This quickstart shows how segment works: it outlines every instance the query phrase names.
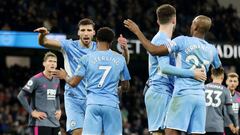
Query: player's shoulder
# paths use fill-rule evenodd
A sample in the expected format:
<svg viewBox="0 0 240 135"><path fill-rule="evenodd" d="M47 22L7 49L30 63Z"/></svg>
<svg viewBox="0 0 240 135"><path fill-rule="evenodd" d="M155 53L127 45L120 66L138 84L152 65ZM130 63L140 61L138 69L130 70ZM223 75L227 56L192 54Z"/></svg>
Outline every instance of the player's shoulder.
<svg viewBox="0 0 240 135"><path fill-rule="evenodd" d="M217 86L215 84L211 82L212 83L205 84L205 88L209 88Z"/></svg>
<svg viewBox="0 0 240 135"><path fill-rule="evenodd" d="M213 83L209 83L205 85L205 88L211 88L219 90L223 90L227 89L224 85Z"/></svg>
<svg viewBox="0 0 240 135"><path fill-rule="evenodd" d="M189 36L181 35L179 36L178 36L174 38L173 39L172 41L176 44L180 43L181 42L186 42L184 41L190 38Z"/></svg>
<svg viewBox="0 0 240 135"><path fill-rule="evenodd" d="M34 79L39 79L43 77L44 76L42 72L36 74L31 78Z"/></svg>
<svg viewBox="0 0 240 135"><path fill-rule="evenodd" d="M34 75L28 80L28 84L32 84L34 82L38 82L39 79L40 81L43 76L43 73L41 72L39 73L38 73Z"/></svg>
<svg viewBox="0 0 240 135"><path fill-rule="evenodd" d="M209 84L205 84L205 87L210 87L212 83L207 83Z"/></svg>
<svg viewBox="0 0 240 135"><path fill-rule="evenodd" d="M60 41L64 42L68 44L73 43L78 40L68 39L64 39Z"/></svg>
<svg viewBox="0 0 240 135"><path fill-rule="evenodd" d="M64 48L69 48L73 47L74 44L78 44L77 41L79 40L67 39L62 39L64 40L60 40L61 44Z"/></svg>
<svg viewBox="0 0 240 135"><path fill-rule="evenodd" d="M235 94L239 97L240 97L240 93L237 91L235 91Z"/></svg>
<svg viewBox="0 0 240 135"><path fill-rule="evenodd" d="M111 54L112 52L113 57L114 57L122 61L125 61L125 57L121 54L113 50L110 50Z"/></svg>
<svg viewBox="0 0 240 135"><path fill-rule="evenodd" d="M158 32L153 38L152 40L154 41L155 40L166 40L168 37L166 33L162 32Z"/></svg>
<svg viewBox="0 0 240 135"><path fill-rule="evenodd" d="M217 50L216 46L213 44L208 42L209 47L213 50ZM207 41L206 40L206 42L207 42Z"/></svg>
<svg viewBox="0 0 240 135"><path fill-rule="evenodd" d="M112 54L117 56L118 57L123 57L124 59L123 55L113 50L110 50L110 51Z"/></svg>
<svg viewBox="0 0 240 135"><path fill-rule="evenodd" d="M163 32L158 32L153 38L151 41L151 43L155 44L157 46L161 45L166 44L172 40L167 36L167 34Z"/></svg>
<svg viewBox="0 0 240 135"><path fill-rule="evenodd" d="M181 35L178 36L173 39L174 40L178 39L182 39L191 38L189 36Z"/></svg>

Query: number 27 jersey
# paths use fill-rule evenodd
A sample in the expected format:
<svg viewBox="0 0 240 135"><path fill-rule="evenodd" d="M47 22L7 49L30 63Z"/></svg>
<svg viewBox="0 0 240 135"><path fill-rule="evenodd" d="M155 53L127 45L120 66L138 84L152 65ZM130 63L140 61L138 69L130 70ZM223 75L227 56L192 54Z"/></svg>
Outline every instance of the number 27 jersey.
<svg viewBox="0 0 240 135"><path fill-rule="evenodd" d="M218 56L217 49L206 41L202 39L195 37L182 36L178 36L168 45L167 46L170 54L171 53L175 53L176 61L176 66L181 68L194 70L196 68L204 68L207 72L209 68L210 65L212 64L214 68L218 68L221 66L221 62ZM180 95L195 94L205 95L204 90L203 92L204 86L204 82L199 81L192 78L188 78L176 77L178 78L175 80L174 91L173 95L174 94Z"/></svg>

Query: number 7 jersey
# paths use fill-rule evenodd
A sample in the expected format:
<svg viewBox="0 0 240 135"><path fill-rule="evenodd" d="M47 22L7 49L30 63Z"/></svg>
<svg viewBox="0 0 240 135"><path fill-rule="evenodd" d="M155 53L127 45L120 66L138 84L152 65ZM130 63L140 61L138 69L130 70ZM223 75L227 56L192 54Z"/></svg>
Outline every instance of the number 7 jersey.
<svg viewBox="0 0 240 135"><path fill-rule="evenodd" d="M128 69L125 60L125 58L121 55L111 50L107 50L109 51L95 51L94 53L90 53L82 57L81 59L74 75L77 76L83 76L86 81L87 99L87 105L90 104L97 104L106 105L114 107L118 107L119 101L117 91L119 80L123 81L128 80L130 80L130 77Z"/></svg>
<svg viewBox="0 0 240 135"><path fill-rule="evenodd" d="M170 54L171 53L175 53L176 61L176 66L179 67L186 69L190 69L194 70L196 68L204 68L207 72L209 68L210 65L212 64L214 68L218 68L221 66L221 62L218 56L217 49L206 41L202 39L196 37L180 36L179 36L174 39L173 39L171 43L167 45ZM174 88L174 92L173 94L181 95L196 94L204 95L205 94L203 90L204 88L204 82L198 81L192 78L187 78L177 77L175 81Z"/></svg>

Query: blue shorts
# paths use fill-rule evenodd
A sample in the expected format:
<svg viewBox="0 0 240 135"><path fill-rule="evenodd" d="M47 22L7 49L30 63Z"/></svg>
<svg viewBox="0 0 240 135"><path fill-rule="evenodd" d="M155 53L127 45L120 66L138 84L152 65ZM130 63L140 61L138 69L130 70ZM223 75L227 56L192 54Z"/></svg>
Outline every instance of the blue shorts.
<svg viewBox="0 0 240 135"><path fill-rule="evenodd" d="M182 95L180 96L176 96L172 97L171 101L170 101L168 110L166 116L166 120L165 122L166 128L173 129L186 132L193 134L203 134L205 133L205 129L206 113L205 96L201 95Z"/></svg>
<svg viewBox="0 0 240 135"><path fill-rule="evenodd" d="M167 94L155 92L152 90L154 89L153 87L149 87L145 95L145 102L147 114L148 120L148 127L149 131L154 131L163 130L164 128L164 122L167 109L168 104L171 98L171 96Z"/></svg>
<svg viewBox="0 0 240 135"><path fill-rule="evenodd" d="M101 135L103 131L104 133L104 135L122 135L122 120L121 113L119 108L103 105L99 105L93 104L95 105L87 105L85 118L84 121L83 131L83 135Z"/></svg>
<svg viewBox="0 0 240 135"><path fill-rule="evenodd" d="M67 132L71 132L76 129L81 128L83 128L84 116L85 116L86 104L86 100L84 99L80 99L72 95L64 94L64 98L65 110L67 118L67 122L66 125Z"/></svg>

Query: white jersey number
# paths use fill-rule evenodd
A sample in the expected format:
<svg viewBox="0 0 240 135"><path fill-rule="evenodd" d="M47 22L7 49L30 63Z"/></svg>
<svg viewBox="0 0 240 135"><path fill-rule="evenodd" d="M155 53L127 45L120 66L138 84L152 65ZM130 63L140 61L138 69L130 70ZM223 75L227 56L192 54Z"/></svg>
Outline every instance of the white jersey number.
<svg viewBox="0 0 240 135"><path fill-rule="evenodd" d="M191 60L193 62L193 66L189 69L193 70L198 67L200 66L200 67L205 69L205 66L203 65L207 65L211 63L210 62L206 60L203 60L203 63L200 63L198 57L197 57L194 55L190 55L186 57L186 62L190 63Z"/></svg>
<svg viewBox="0 0 240 135"><path fill-rule="evenodd" d="M112 67L110 66L99 66L100 71L101 70L104 70L104 72L102 76L98 85L98 87L102 87L104 82Z"/></svg>
<svg viewBox="0 0 240 135"><path fill-rule="evenodd" d="M221 103L220 95L221 96L222 95L222 91L217 91L209 90L205 90L206 96L206 106L219 107ZM214 98L212 96L213 94L216 95Z"/></svg>

